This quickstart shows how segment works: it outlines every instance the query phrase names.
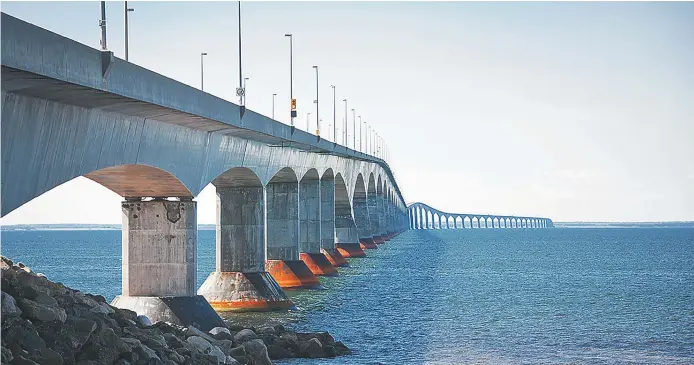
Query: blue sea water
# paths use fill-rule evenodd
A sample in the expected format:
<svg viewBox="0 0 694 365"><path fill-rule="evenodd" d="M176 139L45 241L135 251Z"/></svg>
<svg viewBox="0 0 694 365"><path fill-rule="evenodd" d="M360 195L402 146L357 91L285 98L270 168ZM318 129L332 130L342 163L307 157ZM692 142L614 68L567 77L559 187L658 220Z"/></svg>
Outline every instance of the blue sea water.
<svg viewBox="0 0 694 365"><path fill-rule="evenodd" d="M239 314L230 316L243 324L286 323L300 330L326 330L355 350L355 355L331 360L289 360L281 363L300 364L694 364L694 228L556 228L540 230L466 230L408 231L376 250L368 250L369 257L350 261L351 266L340 270L340 277L321 278L324 289L289 292L300 310L290 313ZM71 287L111 298L120 293L121 232L112 230L83 231L8 231L2 233L2 254ZM214 231L199 231L198 280L200 285L214 268Z"/></svg>

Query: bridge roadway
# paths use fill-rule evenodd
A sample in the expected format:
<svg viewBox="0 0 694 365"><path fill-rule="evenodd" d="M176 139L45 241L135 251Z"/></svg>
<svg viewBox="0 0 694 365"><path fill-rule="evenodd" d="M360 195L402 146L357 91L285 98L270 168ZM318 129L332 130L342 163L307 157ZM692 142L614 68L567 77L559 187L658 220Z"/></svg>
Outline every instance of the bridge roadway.
<svg viewBox="0 0 694 365"><path fill-rule="evenodd" d="M553 223L551 219L547 218L480 214L456 213L449 213L441 211L419 202L408 205L407 210L410 229L444 229L487 228L548 228L553 227Z"/></svg>
<svg viewBox="0 0 694 365"><path fill-rule="evenodd" d="M2 216L61 184L83 175L123 197L122 293L112 304L149 316L153 321L164 320L185 325L194 323L204 329L218 325L221 321L216 311L267 310L294 306L282 289L315 287L320 283L315 275L334 275L347 257L359 257L408 228L407 210L402 194L386 161L342 146L247 110L241 117L241 107L143 68L3 13L1 22L2 94ZM216 267L201 287L196 289L197 229L195 196L211 182L216 187L217 203Z"/></svg>

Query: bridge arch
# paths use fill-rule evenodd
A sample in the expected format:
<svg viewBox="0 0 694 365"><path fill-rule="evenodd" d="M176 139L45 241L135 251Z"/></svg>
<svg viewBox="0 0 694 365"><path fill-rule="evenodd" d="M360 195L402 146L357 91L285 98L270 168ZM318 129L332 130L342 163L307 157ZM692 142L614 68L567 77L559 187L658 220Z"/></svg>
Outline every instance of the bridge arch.
<svg viewBox="0 0 694 365"><path fill-rule="evenodd" d="M178 197L193 197L192 192L177 178L172 174L162 169L153 166L133 164L127 164L125 165L113 166L94 171L83 176L98 183L112 191L123 197L151 197L155 198Z"/></svg>

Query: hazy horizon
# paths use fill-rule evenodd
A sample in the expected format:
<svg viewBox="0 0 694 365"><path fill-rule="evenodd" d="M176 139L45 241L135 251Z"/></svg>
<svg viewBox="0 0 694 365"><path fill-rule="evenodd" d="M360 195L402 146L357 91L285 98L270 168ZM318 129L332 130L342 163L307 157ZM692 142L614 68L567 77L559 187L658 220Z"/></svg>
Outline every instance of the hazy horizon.
<svg viewBox="0 0 694 365"><path fill-rule="evenodd" d="M321 116L325 132L333 117L331 84L337 85L337 122L344 114L343 98L388 142L391 154L390 165L407 202L422 202L443 211L547 217L559 222L694 222L694 44L694 3L650 3L296 2L246 2L242 3L244 75L249 77L247 106L256 112L271 115L271 95L277 92L277 120L288 124L288 43L283 34L294 33L294 92L298 102L297 126L304 129L307 111L314 112L315 77L312 65L320 65ZM205 91L235 103L234 91L238 78L236 2L130 2L130 62L197 88L200 83L200 52L205 52ZM57 187L1 218L2 225L71 223L120 224L120 196L85 178L78 178ZM99 45L99 2L3 2L1 11L98 49ZM117 57L123 57L123 3L107 2L108 44ZM198 197L198 222L209 225L215 221L215 190L210 184Z"/></svg>

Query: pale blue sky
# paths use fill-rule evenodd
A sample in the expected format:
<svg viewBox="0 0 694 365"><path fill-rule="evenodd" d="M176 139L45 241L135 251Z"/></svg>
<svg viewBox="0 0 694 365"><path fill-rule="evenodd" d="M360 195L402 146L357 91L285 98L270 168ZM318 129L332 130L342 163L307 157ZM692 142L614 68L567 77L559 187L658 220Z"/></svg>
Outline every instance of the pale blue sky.
<svg viewBox="0 0 694 365"><path fill-rule="evenodd" d="M338 100L346 97L352 107L390 143L391 163L407 201L422 201L441 210L547 216L559 221L586 220L623 221L694 220L694 3L623 3L301 2L249 2L242 5L244 41L244 75L249 77L247 107L270 116L272 93L277 93L277 118L288 123L288 43L284 33L294 33L295 96L298 100L298 127L305 128L306 111L314 112L315 75L311 65L320 65L323 129L332 123L332 84L337 85ZM205 62L205 91L235 102L234 91L238 83L236 2L128 2L136 11L130 15L130 61L182 82L200 87L199 52L208 52ZM77 179L49 192L4 217L1 223L120 223L119 196L86 179ZM38 3L2 2L2 11L86 44L99 48L99 1L72 3ZM108 47L123 58L123 2L108 2ZM214 190L208 187L199 198L199 223L214 223ZM344 114L344 104L338 102L338 124Z"/></svg>

